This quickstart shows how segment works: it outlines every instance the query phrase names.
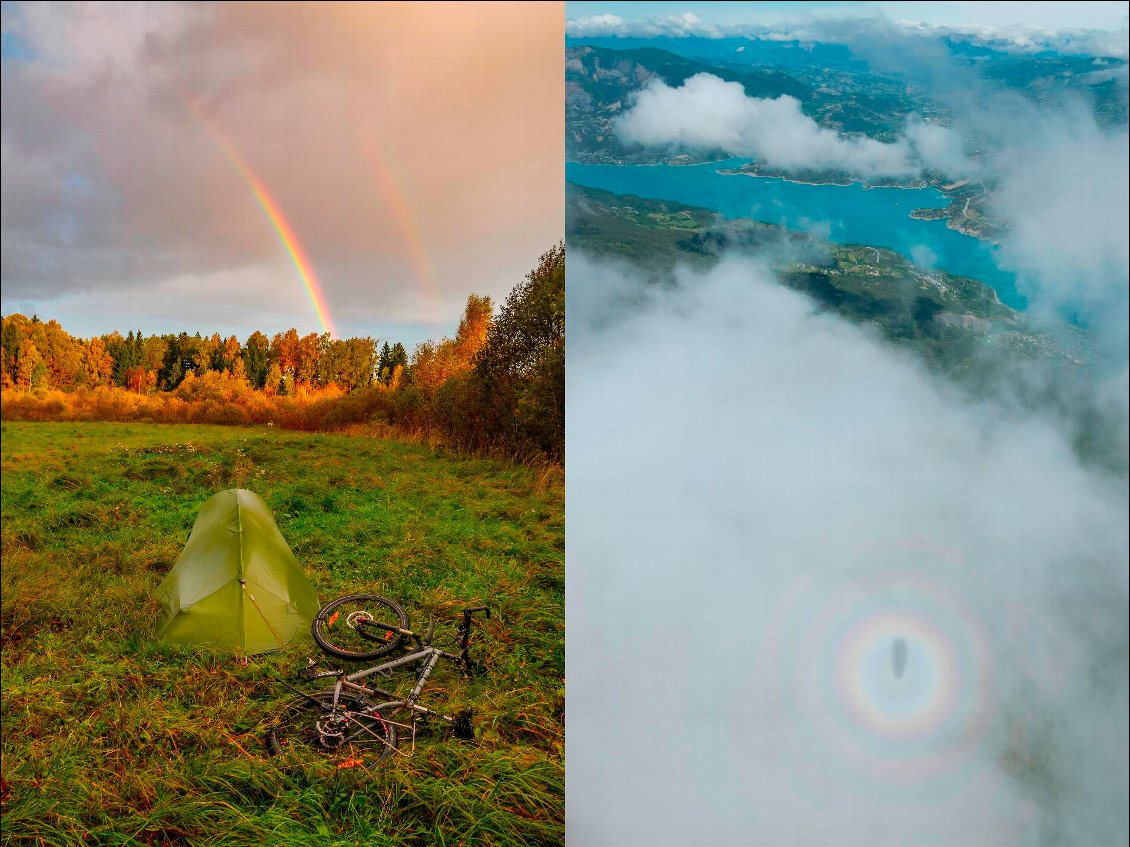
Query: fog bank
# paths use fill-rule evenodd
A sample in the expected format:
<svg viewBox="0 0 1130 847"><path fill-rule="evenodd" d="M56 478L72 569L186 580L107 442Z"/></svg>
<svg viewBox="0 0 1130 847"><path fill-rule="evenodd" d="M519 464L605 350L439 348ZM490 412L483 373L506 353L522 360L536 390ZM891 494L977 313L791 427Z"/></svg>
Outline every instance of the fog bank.
<svg viewBox="0 0 1130 847"><path fill-rule="evenodd" d="M778 285L765 265L732 257L707 274L680 272L674 288L645 287L626 269L593 261L574 251L568 260L568 640L567 815L569 844L981 845L1108 844L1127 838L1127 481L1082 467L1055 422L967 399L927 374L910 358Z"/></svg>

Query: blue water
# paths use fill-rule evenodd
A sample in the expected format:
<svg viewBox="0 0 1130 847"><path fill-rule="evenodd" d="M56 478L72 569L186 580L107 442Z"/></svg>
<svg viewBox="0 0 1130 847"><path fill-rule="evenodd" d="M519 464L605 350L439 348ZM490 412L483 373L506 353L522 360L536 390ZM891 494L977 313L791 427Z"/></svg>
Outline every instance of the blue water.
<svg viewBox="0 0 1130 847"><path fill-rule="evenodd" d="M956 275L974 278L993 286L1002 302L1016 309L1025 309L1026 299L1017 293L1014 274L998 266L996 246L946 228L945 221L921 221L908 217L914 208L947 206L947 199L936 189L863 188L857 184L849 186L818 186L771 179L719 174L718 169L737 167L749 160L736 159L725 162L690 166L596 165L566 163L566 179L575 183L616 193L678 202L713 209L726 218L747 218L774 223L796 230L814 232L835 242L874 245L895 250L924 267L942 269Z"/></svg>

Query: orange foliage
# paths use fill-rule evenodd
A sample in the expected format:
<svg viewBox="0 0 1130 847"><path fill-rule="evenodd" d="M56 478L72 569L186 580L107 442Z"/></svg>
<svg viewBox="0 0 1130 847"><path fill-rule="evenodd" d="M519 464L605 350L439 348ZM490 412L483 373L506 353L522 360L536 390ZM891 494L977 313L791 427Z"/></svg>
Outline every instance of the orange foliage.
<svg viewBox="0 0 1130 847"><path fill-rule="evenodd" d="M367 422L357 414L369 411L367 404L356 404L355 414L333 414L336 405L349 398L338 388L309 388L303 398L267 395L251 388L245 380L222 371L209 371L199 376L189 374L174 392L146 393L144 389L98 386L65 392L57 390L23 391L6 388L0 392L0 411L4 420L49 421L97 421L172 423L201 423L225 425L271 424L289 429L314 430L339 427L334 418L342 424ZM153 372L138 369L137 380L152 380Z"/></svg>

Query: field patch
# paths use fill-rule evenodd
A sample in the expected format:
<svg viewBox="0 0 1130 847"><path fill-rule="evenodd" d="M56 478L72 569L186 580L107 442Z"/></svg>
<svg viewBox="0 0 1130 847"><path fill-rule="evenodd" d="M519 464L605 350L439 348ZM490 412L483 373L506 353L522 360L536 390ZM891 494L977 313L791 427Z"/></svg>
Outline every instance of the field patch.
<svg viewBox="0 0 1130 847"><path fill-rule="evenodd" d="M304 433L265 427L5 422L2 430L3 690L3 844L227 845L262 844L560 844L564 837L564 487L561 473L390 440ZM354 590L384 594L398 600L421 629L434 614L438 632L453 631L457 609L486 602L495 611L474 644L487 675L464 681L449 666L437 670L424 697L447 712L474 707L477 745L429 738L409 757L379 768L338 769L310 755L297 765L268 759L261 738L269 718L292 696L277 680L300 685L294 674L309 656L327 660L310 641L245 661L233 656L203 655L154 643L155 589L173 565L204 502L218 490L245 487L262 496L323 602Z"/></svg>

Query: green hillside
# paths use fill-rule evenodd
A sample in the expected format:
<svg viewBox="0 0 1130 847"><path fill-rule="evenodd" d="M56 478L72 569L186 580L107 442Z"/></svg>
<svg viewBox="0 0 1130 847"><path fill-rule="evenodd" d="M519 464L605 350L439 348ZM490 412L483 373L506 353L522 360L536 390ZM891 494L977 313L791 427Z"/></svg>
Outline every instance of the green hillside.
<svg viewBox="0 0 1130 847"><path fill-rule="evenodd" d="M781 282L811 296L819 306L875 328L887 340L911 346L930 363L956 373L988 368L984 350L1003 350L1016 359L1050 359L1071 367L1085 363L1091 352L1085 332L1067 326L1048 331L1032 324L1026 316L1000 303L993 288L977 280L918 267L896 251L864 245L831 244L767 223L744 219L725 219L710 210L669 201L645 199L569 184L566 193L566 228L570 248L627 261L654 278L663 278L677 263L703 268L715 265L723 251L776 257L775 269Z"/></svg>

